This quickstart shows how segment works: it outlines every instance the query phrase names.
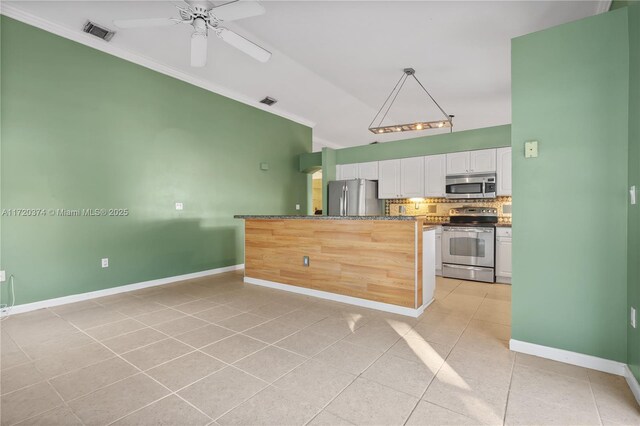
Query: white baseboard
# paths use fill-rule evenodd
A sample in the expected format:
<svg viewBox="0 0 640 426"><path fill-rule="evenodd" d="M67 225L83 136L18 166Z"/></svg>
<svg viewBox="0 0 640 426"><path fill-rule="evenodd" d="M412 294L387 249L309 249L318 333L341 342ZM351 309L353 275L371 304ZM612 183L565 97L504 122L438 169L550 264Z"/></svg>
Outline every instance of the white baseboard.
<svg viewBox="0 0 640 426"><path fill-rule="evenodd" d="M625 365L625 378L629 387L634 395L637 402L640 404L640 385L630 369L629 369L628 365Z"/></svg>
<svg viewBox="0 0 640 426"><path fill-rule="evenodd" d="M565 350L511 339L510 342L510 349L514 351L570 364L621 376L626 376L627 365L620 362Z"/></svg>
<svg viewBox="0 0 640 426"><path fill-rule="evenodd" d="M56 298L14 306L10 311L9 315L33 311L39 309L67 304L107 296L123 293L155 286L159 286L181 281L187 280L244 269L244 264L239 264L230 266L181 275L163 278L137 283L119 286L106 289Z"/></svg>
<svg viewBox="0 0 640 426"><path fill-rule="evenodd" d="M295 286L259 279L247 277L245 275L244 282L247 283L272 288L334 301L363 307L412 317L417 317L421 315L429 304L433 303L433 300L416 309L359 298Z"/></svg>

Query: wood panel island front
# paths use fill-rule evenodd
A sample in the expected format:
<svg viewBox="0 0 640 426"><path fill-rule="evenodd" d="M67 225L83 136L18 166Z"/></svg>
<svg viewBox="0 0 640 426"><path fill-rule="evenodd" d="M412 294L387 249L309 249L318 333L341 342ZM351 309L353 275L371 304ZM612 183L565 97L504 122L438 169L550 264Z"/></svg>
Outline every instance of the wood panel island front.
<svg viewBox="0 0 640 426"><path fill-rule="evenodd" d="M415 317L419 316L432 301L435 287L435 231L433 227L423 227L423 217L397 216L266 216L238 215L234 218L245 219L245 282L294 292Z"/></svg>

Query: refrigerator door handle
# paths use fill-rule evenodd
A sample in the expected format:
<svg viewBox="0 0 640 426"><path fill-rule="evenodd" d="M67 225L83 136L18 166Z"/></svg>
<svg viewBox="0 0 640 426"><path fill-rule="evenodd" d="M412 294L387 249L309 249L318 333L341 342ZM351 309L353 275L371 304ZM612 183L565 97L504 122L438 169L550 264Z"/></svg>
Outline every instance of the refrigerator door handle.
<svg viewBox="0 0 640 426"><path fill-rule="evenodd" d="M344 188L343 186L342 191L339 201L339 210L338 215L341 216L343 215L344 207Z"/></svg>
<svg viewBox="0 0 640 426"><path fill-rule="evenodd" d="M344 189L344 193L345 201L344 206L345 204L344 210L345 210L344 214L345 216L349 215L349 201L348 203L349 197L348 191L348 187L345 183Z"/></svg>

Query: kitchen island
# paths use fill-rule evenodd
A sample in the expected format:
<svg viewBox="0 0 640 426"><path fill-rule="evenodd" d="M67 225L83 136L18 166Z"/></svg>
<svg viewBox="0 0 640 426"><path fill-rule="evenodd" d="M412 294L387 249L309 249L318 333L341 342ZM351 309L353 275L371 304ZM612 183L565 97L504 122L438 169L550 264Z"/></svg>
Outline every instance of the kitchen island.
<svg viewBox="0 0 640 426"><path fill-rule="evenodd" d="M245 219L245 282L416 317L432 302L435 285L435 227L423 227L424 218L407 216L269 216L238 215L234 218Z"/></svg>

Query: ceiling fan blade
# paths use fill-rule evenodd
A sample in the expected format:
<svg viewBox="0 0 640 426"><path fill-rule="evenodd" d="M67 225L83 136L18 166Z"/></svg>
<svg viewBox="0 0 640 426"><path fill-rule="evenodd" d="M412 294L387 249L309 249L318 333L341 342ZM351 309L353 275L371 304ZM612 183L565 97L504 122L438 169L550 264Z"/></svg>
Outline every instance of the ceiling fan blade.
<svg viewBox="0 0 640 426"><path fill-rule="evenodd" d="M177 23L176 20L169 18L150 18L146 19L139 19L117 20L113 21L114 25L122 29L140 28L161 27L174 25Z"/></svg>
<svg viewBox="0 0 640 426"><path fill-rule="evenodd" d="M261 15L266 12L263 6L256 1L252 1L236 0L236 1L216 7L210 10L210 14L219 20L226 21L230 21Z"/></svg>
<svg viewBox="0 0 640 426"><path fill-rule="evenodd" d="M194 32L191 38L191 67L204 67L206 63L207 59L207 38L206 34Z"/></svg>
<svg viewBox="0 0 640 426"><path fill-rule="evenodd" d="M267 62L271 56L270 52L230 30L221 28L217 35L232 46L238 49L248 55L261 62Z"/></svg>

